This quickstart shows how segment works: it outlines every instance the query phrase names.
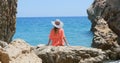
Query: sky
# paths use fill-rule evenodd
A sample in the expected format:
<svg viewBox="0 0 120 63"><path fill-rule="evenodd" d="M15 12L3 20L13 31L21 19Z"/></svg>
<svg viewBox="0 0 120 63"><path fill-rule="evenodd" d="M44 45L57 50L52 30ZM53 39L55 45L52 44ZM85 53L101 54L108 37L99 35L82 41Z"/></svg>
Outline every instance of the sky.
<svg viewBox="0 0 120 63"><path fill-rule="evenodd" d="M17 17L56 17L61 16L59 17L64 16L87 16L87 14L86 9L91 5L94 0L18 0L17 15Z"/></svg>

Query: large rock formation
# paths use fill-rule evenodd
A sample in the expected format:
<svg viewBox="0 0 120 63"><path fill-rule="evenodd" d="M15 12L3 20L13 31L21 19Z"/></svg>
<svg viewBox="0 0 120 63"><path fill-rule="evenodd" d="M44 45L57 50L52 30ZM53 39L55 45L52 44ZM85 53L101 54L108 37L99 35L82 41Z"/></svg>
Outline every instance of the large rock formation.
<svg viewBox="0 0 120 63"><path fill-rule="evenodd" d="M3 48L0 48L0 62L3 63L42 63L42 61L33 51L32 47L29 45L23 40L17 39L19 40L15 40L13 41L9 44L7 44L9 45Z"/></svg>
<svg viewBox="0 0 120 63"><path fill-rule="evenodd" d="M11 40L15 32L15 28L16 18L16 10L17 4L17 0L0 0L0 40L4 41L9 43Z"/></svg>
<svg viewBox="0 0 120 63"><path fill-rule="evenodd" d="M117 39L117 35L109 28L107 23L103 18L99 18L97 22L96 23L95 27L94 28L94 36L92 46L95 47L105 50L116 47L120 47L119 46L116 39Z"/></svg>
<svg viewBox="0 0 120 63"><path fill-rule="evenodd" d="M52 46L37 46L39 47L35 47L35 51L38 56L42 59L43 63L101 63L105 60L110 58L105 54L107 53L104 52L100 49L93 48L89 48L77 46L68 46L70 47L64 46L60 46L56 47Z"/></svg>
<svg viewBox="0 0 120 63"><path fill-rule="evenodd" d="M87 11L88 13L88 18L91 20L92 24L91 30L94 32L94 35L92 47L100 48L104 50L111 49L112 47L116 47L120 46L117 44L120 44L120 17L119 19L120 15L120 0L95 0L93 4L89 7Z"/></svg>

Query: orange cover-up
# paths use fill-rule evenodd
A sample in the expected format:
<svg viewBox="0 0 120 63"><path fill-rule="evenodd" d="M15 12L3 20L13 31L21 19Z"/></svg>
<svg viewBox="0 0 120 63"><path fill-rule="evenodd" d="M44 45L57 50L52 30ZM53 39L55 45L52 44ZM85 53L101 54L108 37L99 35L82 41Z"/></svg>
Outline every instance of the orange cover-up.
<svg viewBox="0 0 120 63"><path fill-rule="evenodd" d="M64 31L61 27L58 31L58 33L55 33L54 29L51 30L49 37L50 38L52 42L52 46L64 46L64 42L63 38L65 37L64 32Z"/></svg>

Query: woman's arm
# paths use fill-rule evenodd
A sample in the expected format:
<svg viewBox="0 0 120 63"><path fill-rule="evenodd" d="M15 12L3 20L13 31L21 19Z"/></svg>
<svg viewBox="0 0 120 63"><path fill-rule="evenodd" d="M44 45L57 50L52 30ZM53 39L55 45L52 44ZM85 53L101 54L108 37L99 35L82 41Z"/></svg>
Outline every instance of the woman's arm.
<svg viewBox="0 0 120 63"><path fill-rule="evenodd" d="M49 46L51 42L51 38L50 40L49 38L47 46Z"/></svg>
<svg viewBox="0 0 120 63"><path fill-rule="evenodd" d="M63 38L67 46L69 46L69 44L66 39L65 37Z"/></svg>

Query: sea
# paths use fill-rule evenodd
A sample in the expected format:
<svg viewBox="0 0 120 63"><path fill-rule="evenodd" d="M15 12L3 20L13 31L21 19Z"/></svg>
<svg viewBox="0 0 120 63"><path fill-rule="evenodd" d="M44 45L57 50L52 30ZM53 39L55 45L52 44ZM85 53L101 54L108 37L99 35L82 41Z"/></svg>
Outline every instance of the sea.
<svg viewBox="0 0 120 63"><path fill-rule="evenodd" d="M91 27L91 23L87 16L81 16L79 17L17 17L16 22L16 32L13 38L14 39L22 39L24 40L31 45L35 46L41 44L47 44L48 42L50 30L53 28L53 24L52 26L51 21L53 21L57 19L60 19L64 24L63 28L65 33L65 35L67 39L67 40L71 46L80 46L91 47L92 40L93 36L92 32L90 31Z"/></svg>

